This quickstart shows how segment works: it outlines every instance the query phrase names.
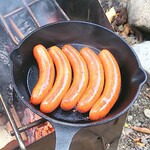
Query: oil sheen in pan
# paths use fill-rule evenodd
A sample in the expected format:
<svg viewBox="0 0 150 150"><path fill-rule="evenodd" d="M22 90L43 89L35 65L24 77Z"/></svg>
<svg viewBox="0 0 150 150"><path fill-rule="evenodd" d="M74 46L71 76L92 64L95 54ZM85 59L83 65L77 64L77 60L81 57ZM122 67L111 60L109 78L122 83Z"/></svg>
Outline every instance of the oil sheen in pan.
<svg viewBox="0 0 150 150"><path fill-rule="evenodd" d="M78 123L85 121L83 122L90 122L88 118L88 113L85 113L83 114L79 112L74 109L69 111L66 111L62 110L59 106L56 110L49 114L46 115L50 115L48 116L64 121ZM38 70L38 66L36 62L34 62L32 66L29 68L27 76L27 84L28 90L31 96L31 93L38 80L38 76L39 72ZM85 47L89 47L97 54L101 51L93 47L86 45L76 43L72 43L69 45L71 45L77 49L79 52L81 48L87 46ZM64 44L59 44L61 45L56 45L61 48ZM35 107L39 109L38 105L37 107L36 105Z"/></svg>

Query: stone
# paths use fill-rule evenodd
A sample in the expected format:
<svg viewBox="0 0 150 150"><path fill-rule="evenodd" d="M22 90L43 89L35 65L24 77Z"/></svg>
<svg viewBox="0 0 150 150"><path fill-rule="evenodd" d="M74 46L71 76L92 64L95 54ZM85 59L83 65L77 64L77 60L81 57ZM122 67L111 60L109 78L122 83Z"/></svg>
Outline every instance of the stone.
<svg viewBox="0 0 150 150"><path fill-rule="evenodd" d="M130 122L133 118L133 116L129 115L127 117L128 122Z"/></svg>
<svg viewBox="0 0 150 150"><path fill-rule="evenodd" d="M128 0L127 6L128 14L128 20L129 24L140 28L146 31L149 31L150 33L150 0Z"/></svg>
<svg viewBox="0 0 150 150"><path fill-rule="evenodd" d="M118 25L118 30L121 32L123 32L124 28L123 24L122 26L121 24L119 27Z"/></svg>
<svg viewBox="0 0 150 150"><path fill-rule="evenodd" d="M133 133L133 130L130 128L124 128L123 133L124 135L128 135Z"/></svg>
<svg viewBox="0 0 150 150"><path fill-rule="evenodd" d="M138 121L137 126L141 126L142 125L140 121L139 123Z"/></svg>
<svg viewBox="0 0 150 150"><path fill-rule="evenodd" d="M148 144L148 139L146 137L142 137L141 142L144 144Z"/></svg>
<svg viewBox="0 0 150 150"><path fill-rule="evenodd" d="M150 119L150 109L145 109L144 112L145 116Z"/></svg>
<svg viewBox="0 0 150 150"><path fill-rule="evenodd" d="M132 46L139 59L141 64L143 68L148 74L148 79L147 81L149 85L150 83L150 41L146 41L138 44L135 44Z"/></svg>

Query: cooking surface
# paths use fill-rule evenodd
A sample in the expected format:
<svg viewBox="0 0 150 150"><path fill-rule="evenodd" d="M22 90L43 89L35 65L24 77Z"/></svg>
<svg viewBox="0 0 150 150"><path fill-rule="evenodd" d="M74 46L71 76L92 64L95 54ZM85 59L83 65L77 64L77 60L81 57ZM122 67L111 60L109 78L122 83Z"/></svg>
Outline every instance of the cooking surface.
<svg viewBox="0 0 150 150"><path fill-rule="evenodd" d="M69 18L72 20L76 19L79 20L83 20L97 23L110 29L112 29L104 13L97 0L91 0L87 1L83 0L75 0L77 1L70 0L69 2L66 0L56 0L64 11L63 13L56 3L55 7L51 3L55 4L55 0L54 2L46 0L41 1L39 0L29 0L23 1L16 0L14 6L12 2L9 8L4 10L10 1L11 0L6 0L0 7L2 8L0 14L0 30L2 34L0 37L0 56L7 57L7 53L10 53L15 47L25 36L29 34L37 28L46 24L63 20L68 20ZM89 150L105 149L110 146L110 150L112 149L116 149L117 145L122 129L126 117L126 113L119 118L105 125L95 127L91 127L83 129L75 136L71 145L71 150L78 149L91 149ZM28 146L27 149L37 150L38 148L43 150L54 149L55 137L54 133L53 133ZM43 12L41 12L43 6L45 8ZM6 79L9 77L5 75ZM89 145L88 146L87 141L89 141Z"/></svg>
<svg viewBox="0 0 150 150"><path fill-rule="evenodd" d="M58 120L61 120L66 122L79 123L84 121L86 124L86 122L90 122L88 118L88 113L84 114L77 112L79 111L75 111L73 112L72 110L68 111L65 111L59 108L57 108L54 112L50 113L54 115L52 116ZM38 78L38 67L36 62L34 62L32 66L29 69L27 75L28 73L27 80L27 85L29 93L31 94L31 92L37 82ZM87 45L75 43L70 44L74 47L78 50L79 50L84 47L87 47ZM98 54L99 52L99 50L93 47L91 47L94 52ZM63 46L59 45L57 46L61 47Z"/></svg>

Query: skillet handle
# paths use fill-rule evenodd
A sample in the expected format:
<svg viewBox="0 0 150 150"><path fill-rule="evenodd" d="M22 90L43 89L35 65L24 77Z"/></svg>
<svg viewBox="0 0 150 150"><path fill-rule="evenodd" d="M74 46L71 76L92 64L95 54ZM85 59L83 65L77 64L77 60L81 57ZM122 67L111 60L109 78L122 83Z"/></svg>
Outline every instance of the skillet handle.
<svg viewBox="0 0 150 150"><path fill-rule="evenodd" d="M76 133L80 130L80 127L75 127L63 125L52 123L55 129L56 141L55 146L55 150L69 150L69 149L72 139Z"/></svg>

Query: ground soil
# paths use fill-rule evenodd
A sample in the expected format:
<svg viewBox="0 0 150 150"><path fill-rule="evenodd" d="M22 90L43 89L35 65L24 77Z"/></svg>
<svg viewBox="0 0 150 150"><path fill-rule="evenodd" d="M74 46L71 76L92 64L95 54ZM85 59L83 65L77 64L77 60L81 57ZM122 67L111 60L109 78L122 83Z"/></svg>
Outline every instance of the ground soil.
<svg viewBox="0 0 150 150"><path fill-rule="evenodd" d="M150 134L147 134L140 132L135 131L129 127L131 126L142 127L150 129L150 118L146 117L143 110L150 109L150 87L146 82L142 88L142 89L137 99L134 104L129 111L125 125L123 129L122 133L118 147L118 150L150 150Z"/></svg>

